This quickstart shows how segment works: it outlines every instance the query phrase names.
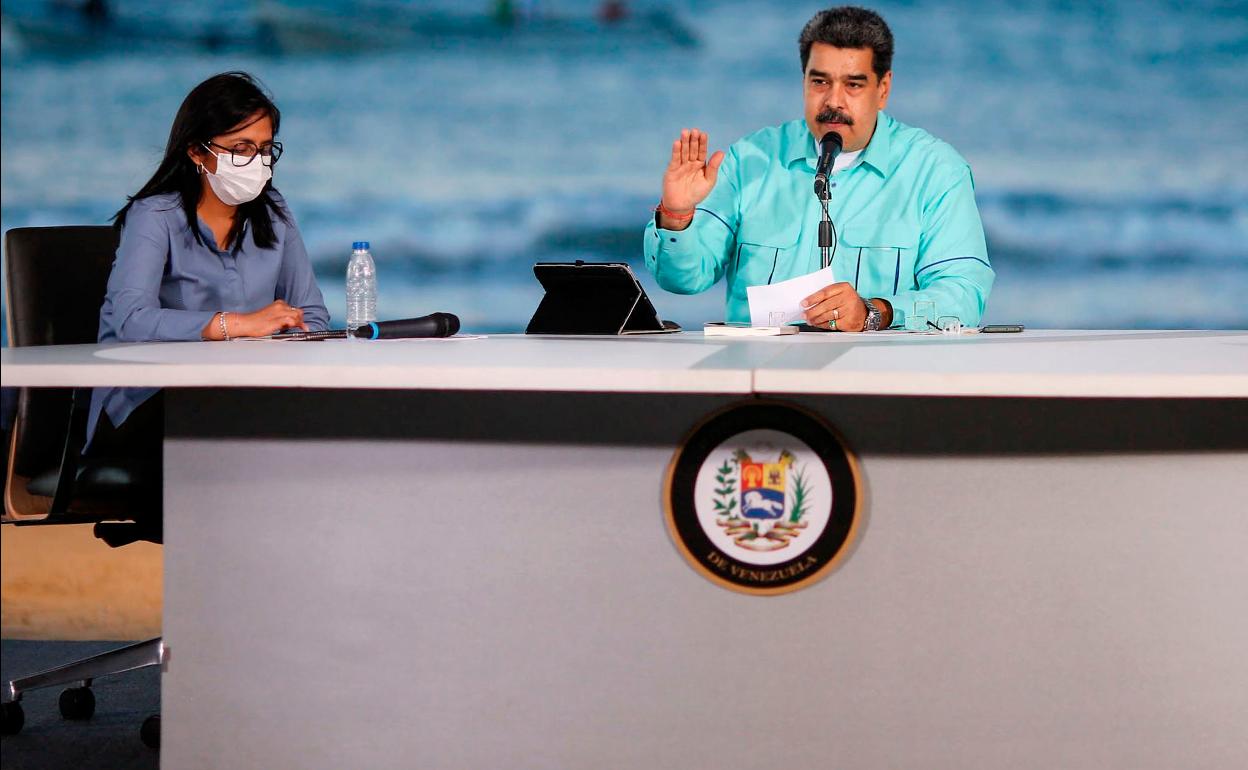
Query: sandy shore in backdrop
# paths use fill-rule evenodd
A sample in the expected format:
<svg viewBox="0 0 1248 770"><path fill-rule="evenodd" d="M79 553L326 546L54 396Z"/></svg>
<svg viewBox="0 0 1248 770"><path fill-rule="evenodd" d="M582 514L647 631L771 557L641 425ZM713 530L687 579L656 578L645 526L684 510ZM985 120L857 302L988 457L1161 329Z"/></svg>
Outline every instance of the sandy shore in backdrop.
<svg viewBox="0 0 1248 770"><path fill-rule="evenodd" d="M91 525L24 527L0 526L0 637L14 639L72 640L140 640L161 634L162 576L162 546L149 543L134 543L114 550L93 536Z"/></svg>

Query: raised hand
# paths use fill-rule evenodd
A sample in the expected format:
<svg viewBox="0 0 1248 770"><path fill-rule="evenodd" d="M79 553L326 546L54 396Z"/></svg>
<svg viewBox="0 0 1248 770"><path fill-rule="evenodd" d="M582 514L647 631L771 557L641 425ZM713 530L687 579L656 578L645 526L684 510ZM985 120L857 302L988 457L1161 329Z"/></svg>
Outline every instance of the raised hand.
<svg viewBox="0 0 1248 770"><path fill-rule="evenodd" d="M709 195L715 184L719 167L724 157L723 151L717 151L707 161L707 134L697 129L683 129L679 139L673 142L671 159L663 177L662 205L664 210L660 212L659 225L671 229L682 229L688 224L696 206Z"/></svg>

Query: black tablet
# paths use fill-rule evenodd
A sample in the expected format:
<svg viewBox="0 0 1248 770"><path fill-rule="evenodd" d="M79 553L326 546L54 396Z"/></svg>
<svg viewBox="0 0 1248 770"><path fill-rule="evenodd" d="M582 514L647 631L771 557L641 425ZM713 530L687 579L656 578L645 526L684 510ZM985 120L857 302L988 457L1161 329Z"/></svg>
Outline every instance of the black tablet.
<svg viewBox="0 0 1248 770"><path fill-rule="evenodd" d="M578 261L571 263L538 263L534 265L534 274L545 290L545 295L526 330L527 334L588 335L625 335L671 333L681 331L677 324L661 320L639 281L626 263L590 263Z"/></svg>

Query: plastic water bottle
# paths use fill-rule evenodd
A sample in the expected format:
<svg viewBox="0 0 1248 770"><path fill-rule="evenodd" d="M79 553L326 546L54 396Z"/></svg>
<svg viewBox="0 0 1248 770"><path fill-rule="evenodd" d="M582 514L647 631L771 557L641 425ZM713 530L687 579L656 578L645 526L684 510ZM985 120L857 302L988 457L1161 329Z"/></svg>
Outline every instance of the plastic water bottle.
<svg viewBox="0 0 1248 770"><path fill-rule="evenodd" d="M377 285L375 265L369 249L369 241L353 242L352 253L346 272L346 299L347 317L346 324L350 339L357 339L349 334L358 327L376 321Z"/></svg>

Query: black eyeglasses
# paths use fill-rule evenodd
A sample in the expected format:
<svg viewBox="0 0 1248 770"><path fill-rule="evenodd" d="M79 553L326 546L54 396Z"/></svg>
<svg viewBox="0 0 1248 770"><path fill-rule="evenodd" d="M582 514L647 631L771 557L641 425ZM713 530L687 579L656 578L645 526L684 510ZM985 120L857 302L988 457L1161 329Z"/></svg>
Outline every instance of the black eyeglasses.
<svg viewBox="0 0 1248 770"><path fill-rule="evenodd" d="M261 157L262 164L271 167L278 161L284 148L280 142L273 142L260 147L249 141L240 141L229 147L210 141L203 144L207 147L213 147L230 153L232 166L241 167L249 165L257 156Z"/></svg>

